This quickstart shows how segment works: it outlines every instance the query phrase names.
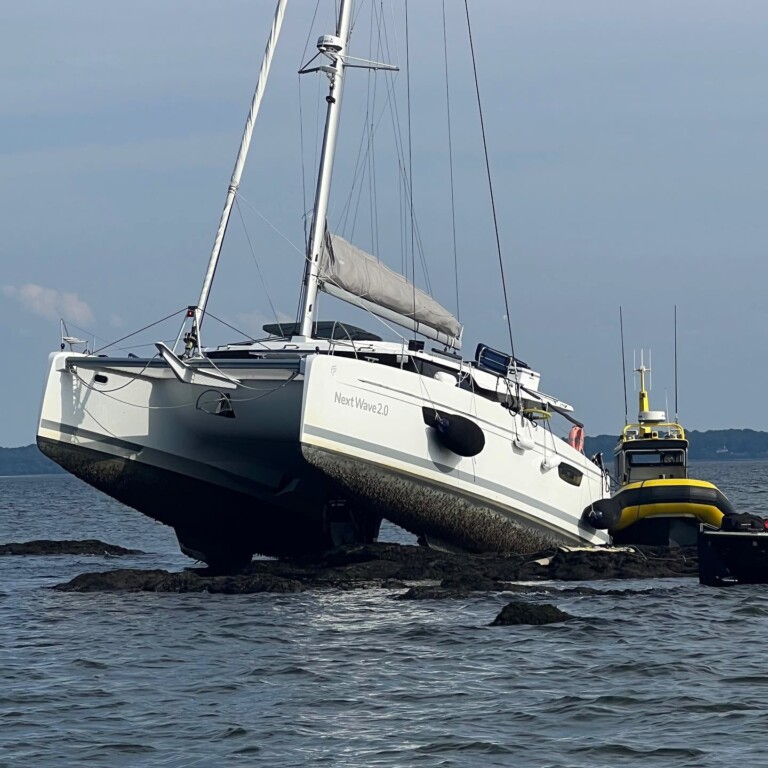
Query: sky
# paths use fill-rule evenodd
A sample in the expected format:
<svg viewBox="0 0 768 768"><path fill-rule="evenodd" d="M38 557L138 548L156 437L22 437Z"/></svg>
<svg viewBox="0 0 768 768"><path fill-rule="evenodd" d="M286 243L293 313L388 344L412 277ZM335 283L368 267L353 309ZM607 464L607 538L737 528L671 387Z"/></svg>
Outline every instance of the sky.
<svg viewBox="0 0 768 768"><path fill-rule="evenodd" d="M688 429L768 428L768 408L760 408L766 381L768 198L768 4L760 1L470 0L469 4L516 355L542 374L541 389L573 405L590 434L616 434L625 422L619 308L623 311L630 417L636 410L631 360L643 349L653 357L652 407L674 409L674 306L677 310L679 418ZM0 447L33 443L48 354L59 348L61 316L73 334L102 343L119 339L197 301L274 9L273 0L135 0L130 2L27 0L0 4L0 325L5 351L1 390ZM391 22L387 60L404 68L396 77L348 71L329 221L332 227L398 268L410 240L397 183L394 130L385 103L386 76L395 82L400 125L406 131L407 89L410 85L414 210L433 294L453 311L456 299L441 0L421 0L409 4L410 84L405 76L406 48L402 22ZM313 26L314 0L292 0L286 19L209 307L211 314L251 334L275 317L290 319L295 314L302 269L303 213L311 206L317 138L326 86L319 75L296 76L319 34L333 32L332 8L320 11ZM509 348L462 1L445 0L460 314L468 357L478 342ZM372 163L359 188L353 182L362 130L376 114L375 215L371 213ZM139 355L155 340L175 338L181 320L175 318L123 343ZM379 332L378 322L326 297L319 316L346 319ZM351 53L369 58L370 11L366 5L357 15ZM218 344L240 337L208 319L203 340ZM384 0L385 15L401 14L404 0Z"/></svg>

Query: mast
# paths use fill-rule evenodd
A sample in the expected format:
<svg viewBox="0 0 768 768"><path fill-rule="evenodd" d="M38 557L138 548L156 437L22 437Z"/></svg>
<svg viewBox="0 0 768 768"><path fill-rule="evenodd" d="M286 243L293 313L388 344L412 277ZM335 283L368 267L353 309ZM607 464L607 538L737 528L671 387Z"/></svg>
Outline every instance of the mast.
<svg viewBox="0 0 768 768"><path fill-rule="evenodd" d="M257 115L259 110L284 17L287 0L278 0L271 30L267 43L256 87L247 119L225 201L197 306L190 308L188 316L194 317L191 342L193 347L203 348L199 340L200 330L231 212L239 185L249 148Z"/></svg>
<svg viewBox="0 0 768 768"><path fill-rule="evenodd" d="M317 44L318 50L332 62L319 68L328 75L330 81L329 92L326 97L327 111L315 199L312 226L304 274L304 286L303 305L300 324L300 336L311 339L318 287L319 261L325 235L326 222L342 97L345 65L344 58L349 39L352 8L352 0L341 0L340 4L336 35L325 35L320 37Z"/></svg>

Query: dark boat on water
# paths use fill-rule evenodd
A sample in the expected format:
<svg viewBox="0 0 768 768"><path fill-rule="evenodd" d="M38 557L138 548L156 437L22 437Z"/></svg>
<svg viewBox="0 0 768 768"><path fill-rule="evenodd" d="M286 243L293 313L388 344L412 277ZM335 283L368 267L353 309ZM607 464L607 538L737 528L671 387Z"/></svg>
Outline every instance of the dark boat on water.
<svg viewBox="0 0 768 768"><path fill-rule="evenodd" d="M722 529L714 530L702 525L698 536L699 576L700 583L709 586L727 586L735 584L768 584L768 521L758 516L749 514L737 514L723 518Z"/></svg>

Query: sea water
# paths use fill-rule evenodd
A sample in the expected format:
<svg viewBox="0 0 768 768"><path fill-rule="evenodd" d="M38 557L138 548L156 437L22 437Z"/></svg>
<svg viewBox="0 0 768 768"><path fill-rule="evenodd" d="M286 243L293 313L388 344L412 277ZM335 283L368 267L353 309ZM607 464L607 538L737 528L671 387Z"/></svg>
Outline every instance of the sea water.
<svg viewBox="0 0 768 768"><path fill-rule="evenodd" d="M192 564L179 552L172 531L113 501L69 476L0 478L0 543L38 539L97 539L144 551L141 555L116 558L94 556L0 557L0 766L275 766L461 766L572 767L768 766L765 732L768 715L768 586L706 588L693 579L590 582L597 594L576 594L572 584L554 583L559 592L527 595L524 599L555 604L576 619L548 626L489 627L491 621L512 595L495 594L443 601L394 601L395 590L370 589L257 595L61 593L49 588L82 572L124 567L182 569ZM768 515L768 462L693 464L693 475L716 482L739 510ZM385 525L385 538L410 542L413 538Z"/></svg>

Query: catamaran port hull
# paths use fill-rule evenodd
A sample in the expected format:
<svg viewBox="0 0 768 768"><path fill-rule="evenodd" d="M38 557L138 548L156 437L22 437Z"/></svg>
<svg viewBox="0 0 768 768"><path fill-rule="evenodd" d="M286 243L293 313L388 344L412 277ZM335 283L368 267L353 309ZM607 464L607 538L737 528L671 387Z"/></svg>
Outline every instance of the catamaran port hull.
<svg viewBox="0 0 768 768"><path fill-rule="evenodd" d="M248 561L253 554L286 557L322 551L344 543L364 543L376 540L381 518L367 510L354 509L338 485L303 459L298 441L303 381L297 360L288 365L241 366L232 372L241 375L243 384L233 390L179 382L163 361L85 357L63 353L52 355L37 436L39 449L68 471L121 502L173 528L184 553L214 565L236 565Z"/></svg>

